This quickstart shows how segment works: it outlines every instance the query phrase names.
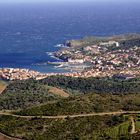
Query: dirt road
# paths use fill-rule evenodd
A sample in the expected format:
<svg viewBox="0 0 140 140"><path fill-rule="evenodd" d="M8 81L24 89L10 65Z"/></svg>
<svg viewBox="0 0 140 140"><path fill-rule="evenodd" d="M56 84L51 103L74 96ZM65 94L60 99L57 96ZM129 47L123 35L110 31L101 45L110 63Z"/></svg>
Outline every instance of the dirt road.
<svg viewBox="0 0 140 140"><path fill-rule="evenodd" d="M109 112L95 113L84 114L72 115L65 115L51 116L28 116L16 115L9 112L0 112L0 115L4 115L16 117L25 118L34 118L35 117L49 119L63 119L68 117L72 118L81 117L96 116L102 116L109 115L113 115L128 114L140 114L140 111L117 111L119 112L115 111L117 112Z"/></svg>
<svg viewBox="0 0 140 140"><path fill-rule="evenodd" d="M0 133L0 140L22 140L20 139L14 138L6 135L2 133Z"/></svg>
<svg viewBox="0 0 140 140"><path fill-rule="evenodd" d="M68 117L72 118L81 117L96 116L101 116L110 115L114 115L129 114L140 114L140 111L119 111L117 112L110 112L94 113L85 114L71 115L67 115L51 116L26 116L16 115L9 112L0 112L0 115L4 115L16 117L25 118L33 118L35 117L47 119L63 119ZM5 135L5 134L0 133L0 140L21 140L19 139L13 138ZM131 134L132 134L136 133L135 129L135 125L134 118L132 117L130 118L132 123L132 127Z"/></svg>
<svg viewBox="0 0 140 140"><path fill-rule="evenodd" d="M132 128L130 133L133 134L135 134L136 133L135 122L133 117L131 116L130 118L131 122L131 126Z"/></svg>

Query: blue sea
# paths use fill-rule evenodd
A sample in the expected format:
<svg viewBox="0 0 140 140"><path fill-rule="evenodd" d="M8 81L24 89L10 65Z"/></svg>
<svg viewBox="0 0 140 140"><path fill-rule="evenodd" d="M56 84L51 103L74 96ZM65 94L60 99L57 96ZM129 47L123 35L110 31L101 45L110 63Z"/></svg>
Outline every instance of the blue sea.
<svg viewBox="0 0 140 140"><path fill-rule="evenodd" d="M78 3L54 3L46 4L48 3L36 4L0 4L0 67L12 67L27 68L44 72L64 72L64 70L55 68L53 65L46 64L47 61L58 61L58 60L49 56L47 52L52 52L61 49L54 46L57 44L59 44L71 39L77 39L82 38L86 36L107 36L117 34L121 34L133 32L140 32L140 2L120 2L122 3L112 2L105 3L99 2L84 2Z"/></svg>

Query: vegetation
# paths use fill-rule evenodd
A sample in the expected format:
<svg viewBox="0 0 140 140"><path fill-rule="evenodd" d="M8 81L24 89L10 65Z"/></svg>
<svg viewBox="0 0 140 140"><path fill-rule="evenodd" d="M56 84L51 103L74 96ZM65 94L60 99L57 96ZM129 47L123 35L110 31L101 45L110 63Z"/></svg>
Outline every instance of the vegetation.
<svg viewBox="0 0 140 140"><path fill-rule="evenodd" d="M72 91L78 91L84 93L104 93L121 94L138 93L140 93L140 78L129 79L127 80L122 80L115 78L107 78L109 77L100 78L96 77L96 78L91 77L89 78L77 78L61 76L53 76L49 77L38 82L40 83L47 84L51 86L64 88L64 89Z"/></svg>
<svg viewBox="0 0 140 140"><path fill-rule="evenodd" d="M60 96L53 94L50 91L49 93L49 89L48 89L42 85L37 83L36 81L32 80L29 80L25 81L19 81L10 83L0 96L0 109L17 109L27 107L33 105L35 105L50 101L53 101L60 98Z"/></svg>
<svg viewBox="0 0 140 140"><path fill-rule="evenodd" d="M70 96L70 94L66 91L65 91L62 89L54 87L48 86L43 86L46 87L48 89L50 93L61 96L61 97L65 97L65 98Z"/></svg>
<svg viewBox="0 0 140 140"><path fill-rule="evenodd" d="M78 98L74 99L76 95L87 94L91 93L92 94L88 96L92 96L93 93L100 94L101 98L106 95L109 98L113 94L120 95L120 96L114 98L119 98L118 100L122 101L123 103L123 100L119 99L125 94L133 94L135 95L129 95L132 96L132 101L129 101L130 106L128 104L125 108L129 106L130 109L131 104L130 103L132 102L132 105L137 106L136 108L138 108L139 102L138 104L137 98L135 103L134 100L135 98L139 97L140 96L135 93L140 93L140 79L138 78L123 80L105 77L103 78L76 78L61 76L52 76L45 79L38 81L36 81L32 79L24 81L21 81L11 82L6 88L0 96L0 109L12 109L27 108L28 106L37 105L44 103L46 103L52 101L57 101L62 98L71 96L70 97L70 98L60 101L61 106L65 105L70 107L70 109L72 105L74 109L79 107L77 106L81 107L81 111L83 107L81 106L86 103L88 107L93 109L92 110L104 110L108 108L100 107L100 109L96 109L96 106L98 106L99 101L94 100L94 96L93 94L92 102L88 103L84 101L82 105L80 105L82 101L77 103L76 99ZM112 99L106 99L105 101L111 103L107 105L111 105L112 101L109 101ZM70 103L73 98L75 103ZM93 101L96 103L93 106ZM120 106L120 103L118 103L117 106ZM89 109L88 113L91 109ZM58 101L57 104L59 104ZM87 110L86 107L85 110ZM67 103L62 103L65 102ZM51 106L53 105L48 105Z"/></svg>
<svg viewBox="0 0 140 140"><path fill-rule="evenodd" d="M118 41L124 43L127 39L128 43L126 45L130 46L131 45L132 47L131 42L132 44L134 39L135 44L136 43L138 42L135 42L136 40L140 39L140 34L136 33L132 33L134 34L125 34L119 35L108 37L98 37L94 36L90 37L84 37L83 39L77 40L71 40L70 42L72 47L77 47L86 46L90 45L97 44L100 42L115 41L113 40ZM128 41L131 40L130 42ZM138 45L139 47L139 44Z"/></svg>
<svg viewBox="0 0 140 140"><path fill-rule="evenodd" d="M31 119L27 118L22 118L2 115L1 117L0 115L0 131L8 135L28 140L47 140L45 139L52 140L88 140L119 140L135 140L139 139L139 131L135 134L130 134L131 129L131 123L130 119L131 115L127 115L107 116L96 116L84 117L72 118L68 117L64 119L47 119L39 118L35 117ZM134 116L137 121L139 115L136 115Z"/></svg>
<svg viewBox="0 0 140 140"><path fill-rule="evenodd" d="M52 140L66 140L91 139L95 140L110 139L114 139L119 137L124 134L129 134L128 128L130 124L128 118L121 115L122 116L105 116L87 117L71 118L67 117L66 119L47 119L35 118L29 119L12 117L8 116L1 116L0 119L0 130L4 133L9 134L12 136L22 138L28 140L47 140L45 139Z"/></svg>
<svg viewBox="0 0 140 140"><path fill-rule="evenodd" d="M126 111L131 110L129 111L138 110L139 112L140 108L140 95L138 94L120 95L102 94L103 95L97 94L87 94L81 96L66 98L68 99L63 99L55 102L37 106L32 107L24 109L18 112L17 113L17 114L24 115L41 115L39 116L46 115L50 116L57 115L66 115L81 114L97 112L107 112L118 111L122 110Z"/></svg>
<svg viewBox="0 0 140 140"><path fill-rule="evenodd" d="M83 114L97 112L108 112L126 110L140 110L140 79L138 78L123 80L112 78L105 77L103 78L76 78L60 76L52 76L45 79L38 81L32 79L25 81L21 81L11 82L3 92L0 96L0 109L22 109L19 111L13 113L28 116L28 115L41 116L39 117L29 118L15 117L11 115L7 116L1 115L0 118L0 132L15 137L22 138L28 140L46 140L46 138L49 140L60 140L64 139L69 140L76 140L80 139L82 140L86 139L99 140L112 139L119 140L123 139L128 140L132 140L138 139L140 126L139 115L133 116L135 117L135 121L137 133L132 135L130 134L131 126L131 120L129 119L130 115L108 116L96 116L84 117L70 118L69 115L78 114ZM65 115L69 117L62 119L44 119L40 117L44 115Z"/></svg>
<svg viewBox="0 0 140 140"><path fill-rule="evenodd" d="M138 133L140 130L140 115L138 114L135 118L136 130Z"/></svg>
<svg viewBox="0 0 140 140"><path fill-rule="evenodd" d="M15 137L28 140L97 140L135 140L139 139L140 133L140 114L134 115L129 114L121 115L117 115L91 116L77 117L73 118L69 115L84 114L96 112L132 111L140 111L140 78L136 78L125 80L117 78L104 77L102 78L97 77L95 78L92 77L88 78L77 78L61 76L52 76L42 80L36 81L32 79L24 81L19 81L11 82L7 85L8 84L0 80L0 110L4 110L7 109L12 110L21 109L17 111L12 112L20 116L8 114L8 116L4 115L0 115L0 132ZM124 49L126 50L135 45L139 46L140 42L140 34L127 34L129 35L124 35L109 37L87 37L81 40L74 40L70 41L72 47L68 48L74 51L76 50L80 50L89 45L97 44L100 42L105 42L109 40L119 41L120 47L112 46L108 50ZM65 115L68 117L60 119L52 118L45 119L41 116L56 116ZM136 63L138 62L133 58L129 57L123 61L128 61L130 60ZM136 126L136 133L131 135L132 126ZM66 59L68 56L63 54L62 59ZM28 117L30 116L35 116L32 118ZM134 121L130 120L134 117ZM74 47L78 47L75 50ZM20 115L25 115L22 117ZM140 54L140 52L136 53Z"/></svg>

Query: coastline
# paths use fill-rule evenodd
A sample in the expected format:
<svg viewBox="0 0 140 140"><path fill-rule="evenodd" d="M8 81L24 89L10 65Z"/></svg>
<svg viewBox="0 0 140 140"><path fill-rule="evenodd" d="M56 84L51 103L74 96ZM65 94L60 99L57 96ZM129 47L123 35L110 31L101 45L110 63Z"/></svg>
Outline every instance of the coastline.
<svg viewBox="0 0 140 140"><path fill-rule="evenodd" d="M126 78L131 78L140 77L140 69L131 69L115 70L107 70L99 71L98 69L96 70L93 69L85 71L77 72L58 73L40 73L40 72L27 69L11 68L0 68L0 79L8 81L25 80L32 79L39 80L44 79L50 76L61 76L80 77L84 78L93 77L110 77L122 75L120 76L126 76Z"/></svg>
<svg viewBox="0 0 140 140"><path fill-rule="evenodd" d="M66 41L65 46L69 46L54 52L46 52L49 56L54 58L60 61L50 61L42 63L37 63L33 65L39 67L43 66L52 65L54 69L58 70L58 72L50 71L50 73L40 72L36 70L31 70L27 68L1 68L0 71L0 76L5 79L10 80L24 80L32 78L37 80L46 78L46 77L54 75L59 75L77 77L104 77L108 76L111 77L115 74L124 74L133 75L129 77L133 77L140 76L140 57L138 52L140 52L140 43L139 45L140 38L140 34L131 34L127 35L121 35L110 37L106 37L102 38L98 37L90 38L92 40L91 44L87 43L88 38L79 41L85 44L86 43L89 45L83 46L78 46L78 43L74 44L73 45L74 40L70 41ZM60 73L59 70L63 70Z"/></svg>

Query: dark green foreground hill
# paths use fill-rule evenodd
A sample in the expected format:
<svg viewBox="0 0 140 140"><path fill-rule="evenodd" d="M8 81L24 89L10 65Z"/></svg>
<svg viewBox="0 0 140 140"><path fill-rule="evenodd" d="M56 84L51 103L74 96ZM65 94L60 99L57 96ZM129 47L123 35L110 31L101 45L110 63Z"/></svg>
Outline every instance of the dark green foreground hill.
<svg viewBox="0 0 140 140"><path fill-rule="evenodd" d="M70 118L68 117L64 119L44 119L35 117L31 119L27 118L23 118L8 116L0 116L0 131L11 136L20 138L26 140L137 140L139 139L140 121L140 116L138 115L120 115L116 116L94 116L86 117ZM133 134L131 134L132 127L130 117L134 116L136 128L137 133Z"/></svg>
<svg viewBox="0 0 140 140"><path fill-rule="evenodd" d="M49 77L38 82L42 84L47 84L51 86L54 86L63 88L72 92L77 92L75 91L82 93L97 93L101 94L105 93L118 94L123 94L136 93L140 93L140 78L136 78L130 79L125 80L116 78L102 77L98 77L80 78L69 77L61 76L53 76Z"/></svg>
<svg viewBox="0 0 140 140"><path fill-rule="evenodd" d="M45 79L38 81L36 81L32 79L24 81L21 81L11 82L3 92L0 96L0 109L16 109L25 108L29 106L38 105L49 102L56 101L60 99L62 99L62 97L56 94L52 94L49 90L48 86L50 86L60 88L67 92L70 96L70 97L74 97L78 95L89 94L89 93L93 94L94 93L102 95L103 94L116 94L120 95L139 94L140 92L140 78L137 78L125 80L115 79L106 77L102 78L76 78L61 76L52 76Z"/></svg>
<svg viewBox="0 0 140 140"><path fill-rule="evenodd" d="M0 132L15 137L21 138L27 140L136 140L140 138L140 118L139 114L132 114L112 115L80 117L73 118L69 117L70 115L81 114L85 114L97 112L131 111L140 111L140 78L129 79L127 80L115 79L106 77L102 78L76 78L60 76L53 76L42 80L36 81L32 79L24 81L20 81L10 82L7 87L0 96L0 109L12 110L13 114L18 114L19 116L12 116L0 115ZM51 87L55 87L67 92L71 96L64 98L58 95L51 93L49 89ZM50 116L65 115L68 117L64 118L45 119L41 116L46 116ZM131 135L132 126L131 117L133 117L135 121L136 129L136 133ZM23 115L26 117L23 118L19 115ZM35 116L29 119L28 116Z"/></svg>
<svg viewBox="0 0 140 140"><path fill-rule="evenodd" d="M26 107L35 105L39 104L56 100L60 98L60 97L49 92L49 89L45 87L46 86L39 83L38 83L34 80L30 79L32 80L23 81L19 81L11 82L3 92L4 93L0 94L0 109L13 109L26 108Z"/></svg>
<svg viewBox="0 0 140 140"><path fill-rule="evenodd" d="M105 112L124 111L140 111L140 94L119 95L103 94L101 95L92 93L94 94L90 94L80 95L75 97L71 97L66 99L61 99L61 100L50 103L45 104L31 107L29 107L18 112L16 114L33 116L31 115L38 116L51 116L64 115L83 114L97 112Z"/></svg>

